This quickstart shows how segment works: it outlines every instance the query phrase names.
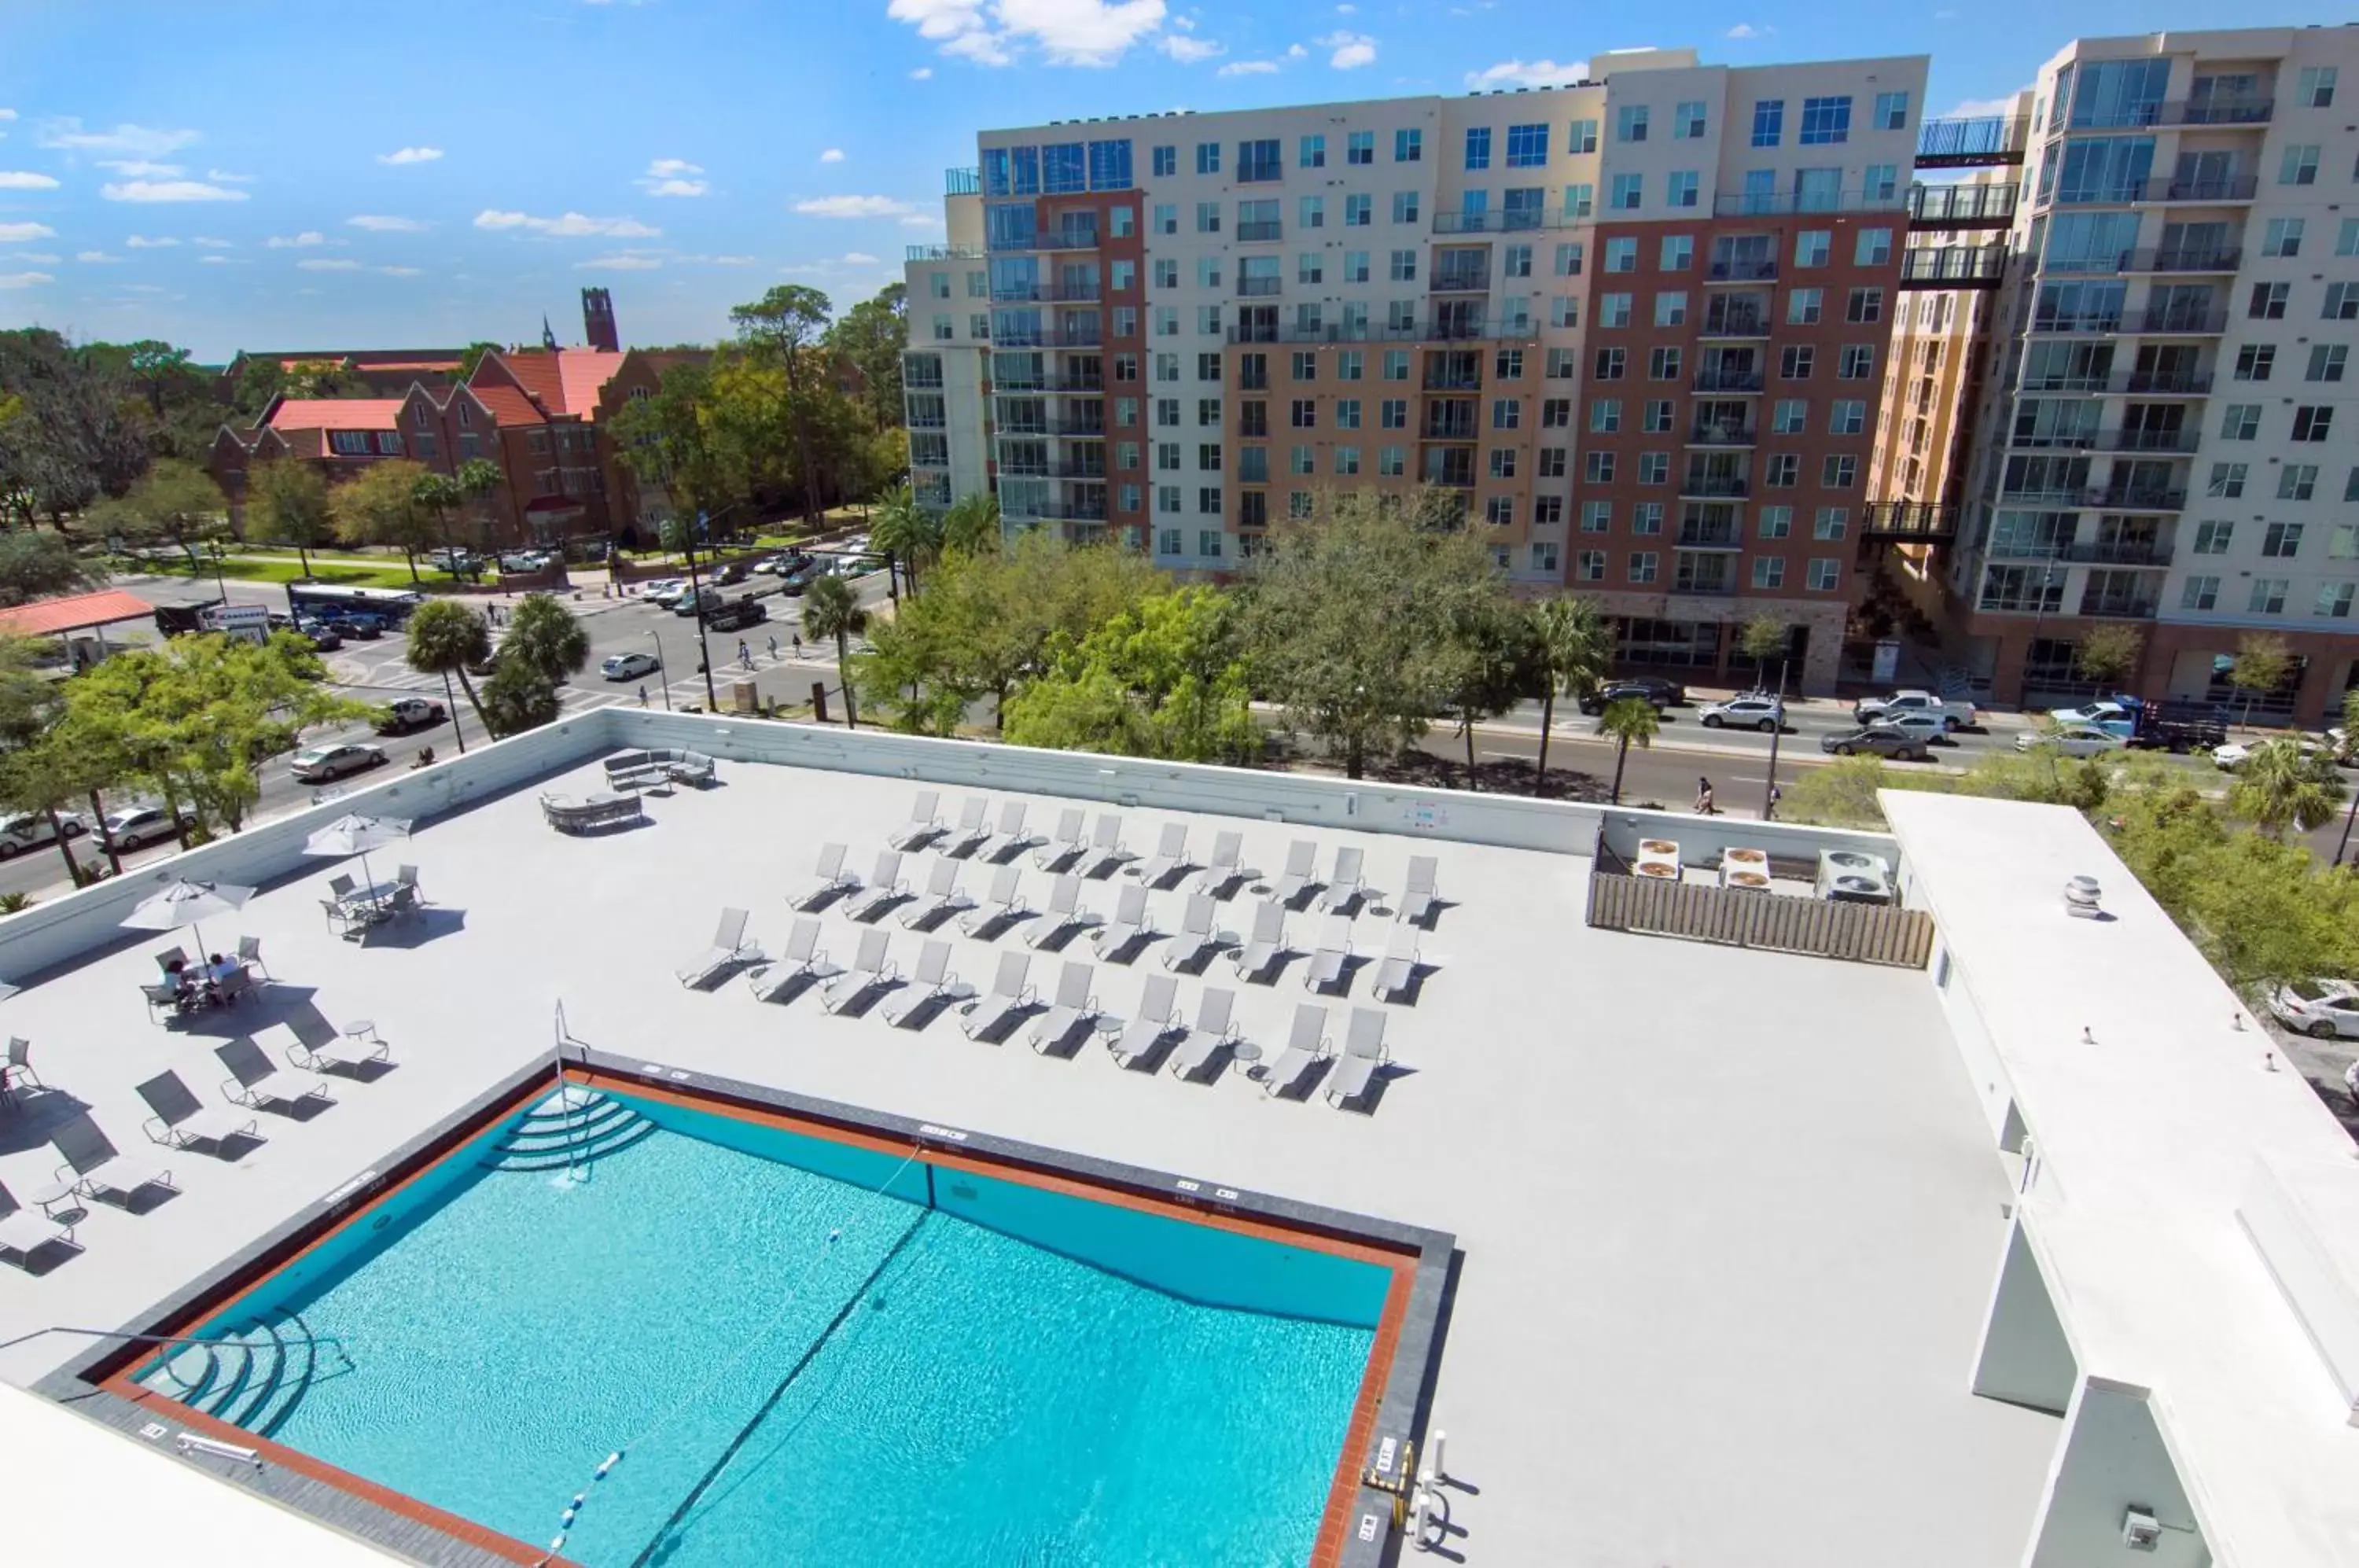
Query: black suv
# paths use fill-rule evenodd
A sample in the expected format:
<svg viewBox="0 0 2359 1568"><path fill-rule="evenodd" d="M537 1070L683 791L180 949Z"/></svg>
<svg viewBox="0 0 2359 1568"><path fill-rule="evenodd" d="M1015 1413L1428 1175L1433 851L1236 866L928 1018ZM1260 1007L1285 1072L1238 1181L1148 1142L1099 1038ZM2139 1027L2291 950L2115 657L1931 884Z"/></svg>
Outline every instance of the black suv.
<svg viewBox="0 0 2359 1568"><path fill-rule="evenodd" d="M734 630L760 623L766 619L766 608L757 601L749 598L724 604L706 614L705 624L712 630L724 631Z"/></svg>
<svg viewBox="0 0 2359 1568"><path fill-rule="evenodd" d="M1582 696L1579 704L1582 713L1593 715L1602 714L1613 702L1633 697L1648 702L1658 713L1669 707L1684 704L1686 698L1685 689L1680 683L1659 677L1630 677L1609 681Z"/></svg>

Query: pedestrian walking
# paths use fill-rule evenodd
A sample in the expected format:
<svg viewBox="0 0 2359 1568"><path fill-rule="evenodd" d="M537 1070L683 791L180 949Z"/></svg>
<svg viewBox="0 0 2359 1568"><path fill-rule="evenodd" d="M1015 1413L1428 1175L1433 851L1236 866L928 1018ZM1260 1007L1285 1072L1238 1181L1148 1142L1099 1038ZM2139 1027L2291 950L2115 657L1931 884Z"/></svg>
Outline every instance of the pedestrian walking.
<svg viewBox="0 0 2359 1568"><path fill-rule="evenodd" d="M1717 814L1712 788L1708 777L1700 777L1694 810L1695 813L1708 816Z"/></svg>
<svg viewBox="0 0 2359 1568"><path fill-rule="evenodd" d="M802 645L799 633L790 634L794 658L799 661Z"/></svg>
<svg viewBox="0 0 2359 1568"><path fill-rule="evenodd" d="M767 637L767 648L768 654L773 662L777 661L779 655L778 645L774 634Z"/></svg>
<svg viewBox="0 0 2359 1568"><path fill-rule="evenodd" d="M639 705L643 708L647 706L648 695L646 684L642 681L638 687L637 697Z"/></svg>
<svg viewBox="0 0 2359 1568"><path fill-rule="evenodd" d="M741 637L738 649L738 661L742 669L749 672L756 669L748 642Z"/></svg>
<svg viewBox="0 0 2359 1568"><path fill-rule="evenodd" d="M1765 813L1765 820L1774 820L1777 810L1782 799L1782 790L1777 786L1773 785L1768 788L1767 801L1767 810Z"/></svg>

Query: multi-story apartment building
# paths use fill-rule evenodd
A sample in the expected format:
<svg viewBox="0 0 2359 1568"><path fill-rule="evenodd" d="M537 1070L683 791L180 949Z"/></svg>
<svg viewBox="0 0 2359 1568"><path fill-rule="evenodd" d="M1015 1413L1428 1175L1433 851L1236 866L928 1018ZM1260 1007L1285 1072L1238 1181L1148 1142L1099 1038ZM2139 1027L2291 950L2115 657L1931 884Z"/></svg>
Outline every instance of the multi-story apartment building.
<svg viewBox="0 0 2359 1568"><path fill-rule="evenodd" d="M2359 64L2359 32L2343 27L2176 33L2075 41L2043 67L2013 140L2026 151L2026 185L2011 222L2008 279L1997 298L1988 383L1977 408L1966 512L1949 579L1953 647L1999 700L2037 703L2080 691L2074 647L2093 625L2128 622L2146 629L2136 688L2151 695L2226 699L2231 661L2249 633L2280 634L2297 657L2288 682L2260 711L2314 722L2355 683L2354 598L2359 596L2359 463L2353 461L2353 346L2359 342L2359 124L2341 68Z"/></svg>
<svg viewBox="0 0 2359 1568"><path fill-rule="evenodd" d="M1888 334L1902 280L1906 212L1927 62L1921 57L1739 69L1701 65L1689 49L1600 56L1598 79L1556 88L1200 114L1143 115L982 134L978 168L952 171L949 245L911 252L908 408L919 492L936 503L993 486L1011 527L1053 522L1077 539L1117 533L1179 571L1225 571L1331 492L1435 487L1453 495L1518 585L1592 594L1618 621L1625 660L1726 670L1736 623L1765 610L1789 622L1807 684L1832 682L1854 583Z"/></svg>

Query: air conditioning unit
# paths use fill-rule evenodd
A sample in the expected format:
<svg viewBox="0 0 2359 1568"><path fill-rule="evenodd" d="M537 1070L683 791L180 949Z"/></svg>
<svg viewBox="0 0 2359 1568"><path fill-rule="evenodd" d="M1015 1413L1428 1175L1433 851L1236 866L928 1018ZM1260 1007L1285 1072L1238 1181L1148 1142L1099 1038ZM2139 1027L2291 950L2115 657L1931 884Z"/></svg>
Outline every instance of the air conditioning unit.
<svg viewBox="0 0 2359 1568"><path fill-rule="evenodd" d="M1635 875L1642 878L1677 883L1681 879L1681 860L1680 845L1674 841L1647 837L1639 842L1637 857L1633 867Z"/></svg>
<svg viewBox="0 0 2359 1568"><path fill-rule="evenodd" d="M2158 1549L2162 1527L2152 1514L2136 1506L2131 1506L2123 1517L2122 1538L2125 1546L2136 1551L2152 1552Z"/></svg>
<svg viewBox="0 0 2359 1568"><path fill-rule="evenodd" d="M1744 890L1767 891L1772 887L1767 852L1757 848L1732 846L1723 852L1720 872L1721 887Z"/></svg>
<svg viewBox="0 0 2359 1568"><path fill-rule="evenodd" d="M1855 850L1823 850L1820 852L1816 890L1819 898L1832 901L1877 904L1889 904L1894 897L1888 868L1880 857Z"/></svg>

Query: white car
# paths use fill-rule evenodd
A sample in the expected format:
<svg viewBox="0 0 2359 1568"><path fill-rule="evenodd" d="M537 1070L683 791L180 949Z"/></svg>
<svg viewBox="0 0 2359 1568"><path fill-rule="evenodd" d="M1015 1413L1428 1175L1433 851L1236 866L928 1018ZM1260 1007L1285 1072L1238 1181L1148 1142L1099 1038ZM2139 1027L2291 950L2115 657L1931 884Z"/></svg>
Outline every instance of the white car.
<svg viewBox="0 0 2359 1568"><path fill-rule="evenodd" d="M1900 731L1929 745L1940 743L1949 735L1953 725L1948 716L1937 710L1887 710L1882 714L1866 721L1868 727Z"/></svg>
<svg viewBox="0 0 2359 1568"><path fill-rule="evenodd" d="M136 806L109 812L104 821L105 836L118 853L130 851L153 844L173 841L179 837L179 827L170 813L158 806Z"/></svg>
<svg viewBox="0 0 2359 1568"><path fill-rule="evenodd" d="M642 594L643 598L669 608L674 604L679 595L687 592L689 584L685 578L669 578L650 581L643 585Z"/></svg>
<svg viewBox="0 0 2359 1568"><path fill-rule="evenodd" d="M653 672L660 668L657 659L649 654L634 651L608 657L603 662L601 668L603 678L610 681L629 681Z"/></svg>
<svg viewBox="0 0 2359 1568"><path fill-rule="evenodd" d="M2247 760L2260 746L2274 744L2270 739L2250 742L2230 742L2214 748L2211 755L2214 764L2222 769L2233 771ZM2332 755L2329 747L2315 741L2302 739L2295 742L2305 763L2331 760Z"/></svg>
<svg viewBox="0 0 2359 1568"><path fill-rule="evenodd" d="M19 853L54 842L60 830L68 840L82 835L88 828L88 821L78 813L61 812L58 815L59 829L54 831L47 813L25 813L0 818L0 860L12 858Z"/></svg>
<svg viewBox="0 0 2359 1568"><path fill-rule="evenodd" d="M2346 1038L2359 1039L2359 987L2345 980L2321 978L2281 985L2268 998L2269 1010L2288 1028L2320 1039Z"/></svg>
<svg viewBox="0 0 2359 1568"><path fill-rule="evenodd" d="M1700 723L1707 728L1750 727L1764 733L1776 733L1783 722L1782 703L1771 696L1740 695L1727 701L1705 704L1700 712Z"/></svg>
<svg viewBox="0 0 2359 1568"><path fill-rule="evenodd" d="M2091 757L2123 749L2127 743L2121 737L2090 724L2064 723L2048 730L2019 732L2015 740L2016 750L2026 753L2051 748L2064 756L2078 758Z"/></svg>
<svg viewBox="0 0 2359 1568"><path fill-rule="evenodd" d="M375 747L350 743L311 746L293 754L289 768L294 779L306 783L330 782L350 774L384 765L386 760L386 752Z"/></svg>
<svg viewBox="0 0 2359 1568"><path fill-rule="evenodd" d="M1854 705L1854 716L1860 724L1871 724L1889 716L1917 713L1930 713L1943 718L1945 730L1973 724L1975 712L1972 702L1962 698L1945 698L1922 689L1903 689L1887 697L1863 700Z"/></svg>

